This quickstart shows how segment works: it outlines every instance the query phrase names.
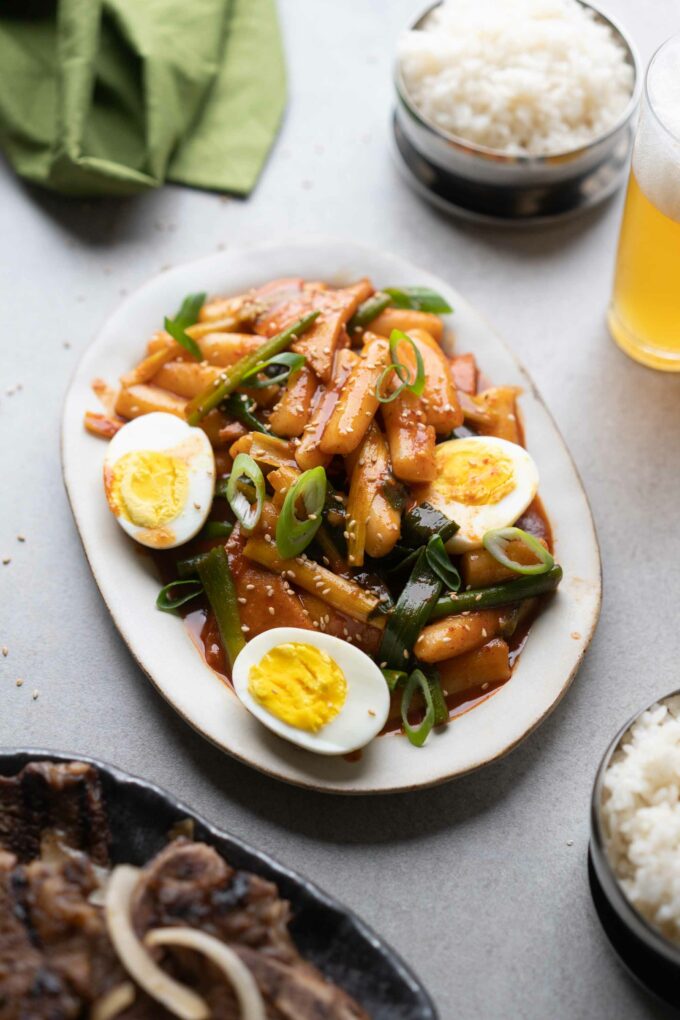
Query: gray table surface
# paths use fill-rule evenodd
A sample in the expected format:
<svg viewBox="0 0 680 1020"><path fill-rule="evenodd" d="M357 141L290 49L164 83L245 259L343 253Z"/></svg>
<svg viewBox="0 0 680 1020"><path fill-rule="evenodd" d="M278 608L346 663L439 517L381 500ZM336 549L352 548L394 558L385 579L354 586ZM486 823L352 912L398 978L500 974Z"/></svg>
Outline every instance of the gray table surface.
<svg viewBox="0 0 680 1020"><path fill-rule="evenodd" d="M670 1015L627 978L608 947L590 902L586 872L589 800L594 771L608 740L633 710L679 685L680 638L676 608L680 598L677 448L680 425L680 378L653 373L626 359L609 340L604 323L622 196L573 223L531 234L449 222L409 192L391 163L387 145L391 57L398 30L419 6L410 0L281 0L282 18L289 59L290 99L285 125L256 192L245 202L172 187L129 201L70 201L28 189L0 166L2 216L0 401L1 497L0 564L0 640L10 651L0 662L0 744L42 746L94 754L163 785L210 818L307 874L358 911L398 949L428 984L445 1020L452 1018L635 1018ZM62 484L58 446L62 396L78 358L119 298L165 267L221 248L318 232L333 233L390 248L448 278L490 318L529 367L576 459L592 503L604 557L605 602L597 635L569 695L539 731L504 761L457 782L427 792L374 799L336 799L283 786L241 766L205 743L162 701L139 671L108 617L83 556ZM645 61L659 42L680 27L677 0L610 0L609 9L630 29Z"/></svg>

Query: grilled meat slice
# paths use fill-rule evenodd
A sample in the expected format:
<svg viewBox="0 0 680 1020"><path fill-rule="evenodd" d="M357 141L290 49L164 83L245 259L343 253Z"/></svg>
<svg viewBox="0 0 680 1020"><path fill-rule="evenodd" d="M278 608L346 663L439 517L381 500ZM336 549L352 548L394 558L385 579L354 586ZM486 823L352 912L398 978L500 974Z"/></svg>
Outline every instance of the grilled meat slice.
<svg viewBox="0 0 680 1020"><path fill-rule="evenodd" d="M142 871L133 902L133 916L136 930L140 936L153 927L182 925L198 928L229 944L240 956L252 972L269 1009L272 1020L368 1020L365 1012L342 990L324 979L320 972L300 956L288 932L290 912L288 903L280 898L275 885L257 876L232 869L215 850L204 844L178 839L168 846ZM230 1018L234 1004L229 990L212 965L188 951L167 948L164 965L178 979L192 985L209 1001L215 1018Z"/></svg>
<svg viewBox="0 0 680 1020"><path fill-rule="evenodd" d="M16 777L0 777L0 848L15 854L19 861L24 863L39 857L41 850L41 841L46 833L54 833L64 845L87 852L95 864L104 866L108 864L109 833L99 777L96 768L85 763L56 764L47 762L34 762L26 766Z"/></svg>
<svg viewBox="0 0 680 1020"><path fill-rule="evenodd" d="M105 881L109 833L96 769L81 764L57 765L37 762L12 779L0 779L0 1020L85 1020L102 997L129 979L110 941L101 902L101 883ZM364 1010L300 956L288 932L290 909L273 884L255 875L233 869L212 847L179 837L141 869L132 904L132 920L139 936L158 926L194 927L229 944L251 971L265 1000L268 1020L369 1020ZM152 951L163 968L176 979L195 989L208 1003L212 1020L240 1020L240 1010L229 983L214 964L190 949L169 946ZM171 1020L171 1014L137 988L133 1003L117 1015L116 1020Z"/></svg>

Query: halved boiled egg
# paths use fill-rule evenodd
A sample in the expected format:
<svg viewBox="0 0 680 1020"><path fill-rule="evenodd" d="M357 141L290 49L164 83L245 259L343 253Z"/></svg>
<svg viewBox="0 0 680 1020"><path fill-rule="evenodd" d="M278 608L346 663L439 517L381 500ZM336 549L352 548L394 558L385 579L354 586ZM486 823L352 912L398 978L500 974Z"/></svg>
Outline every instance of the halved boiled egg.
<svg viewBox="0 0 680 1020"><path fill-rule="evenodd" d="M250 640L236 658L232 672L233 685L238 698L254 716L272 731L295 744L320 754L335 755L349 753L366 745L382 730L388 717L390 698L386 682L378 666L360 649L334 636L298 628L269 629Z"/></svg>
<svg viewBox="0 0 680 1020"><path fill-rule="evenodd" d="M484 534L490 530L512 525L525 511L536 495L539 481L538 471L534 460L522 446L497 437L474 436L466 438L449 440L434 447L437 473L435 480L418 488L416 495L419 502L427 501L459 524L459 529L446 545L449 552L460 553L481 547Z"/></svg>
<svg viewBox="0 0 680 1020"><path fill-rule="evenodd" d="M206 521L212 502L215 480L215 464L213 450L205 432L168 413L153 412L132 420L123 426L110 441L104 461L104 486L109 507L123 529L135 540L146 546L159 549L179 546L194 537Z"/></svg>

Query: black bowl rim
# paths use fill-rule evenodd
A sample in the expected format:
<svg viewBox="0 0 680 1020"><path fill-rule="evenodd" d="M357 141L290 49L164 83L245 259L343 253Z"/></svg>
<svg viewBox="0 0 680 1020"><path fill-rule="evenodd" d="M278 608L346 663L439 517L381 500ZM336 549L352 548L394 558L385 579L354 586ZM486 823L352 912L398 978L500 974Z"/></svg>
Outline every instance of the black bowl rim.
<svg viewBox="0 0 680 1020"><path fill-rule="evenodd" d="M126 771L106 761L84 754L29 747L0 747L0 776L15 775L26 765L33 761L82 762L92 765L112 779L117 787L149 791L183 816L191 819L212 838L234 848L237 853L253 860L253 868L247 865L246 870L263 872L266 877L301 889L330 914L345 921L361 941L367 943L387 961L395 976L413 997L413 1006L419 1011L413 1013L413 1020L439 1020L439 1015L433 1001L422 983L397 952L352 910L324 891L312 881L269 855L212 823L184 802L153 782Z"/></svg>

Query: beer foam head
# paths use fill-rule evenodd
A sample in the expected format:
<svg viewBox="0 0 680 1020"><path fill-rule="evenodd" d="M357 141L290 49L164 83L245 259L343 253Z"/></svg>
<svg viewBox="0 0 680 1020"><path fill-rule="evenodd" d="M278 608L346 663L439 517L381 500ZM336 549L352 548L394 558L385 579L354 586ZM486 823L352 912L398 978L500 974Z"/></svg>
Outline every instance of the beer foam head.
<svg viewBox="0 0 680 1020"><path fill-rule="evenodd" d="M651 111L644 105L633 158L633 167L640 187L652 203L663 213L676 221L680 221L680 36L676 36L665 44L657 53L650 66L647 77L647 95Z"/></svg>

